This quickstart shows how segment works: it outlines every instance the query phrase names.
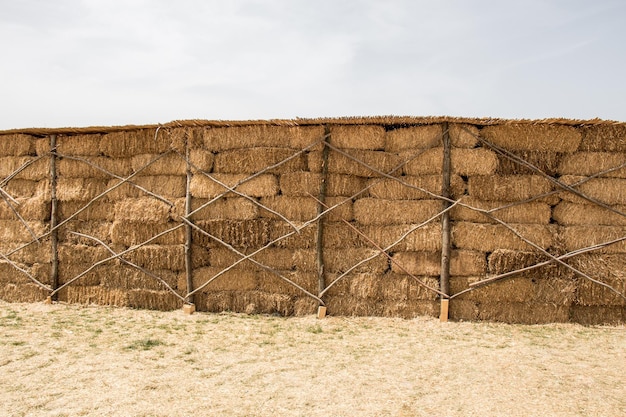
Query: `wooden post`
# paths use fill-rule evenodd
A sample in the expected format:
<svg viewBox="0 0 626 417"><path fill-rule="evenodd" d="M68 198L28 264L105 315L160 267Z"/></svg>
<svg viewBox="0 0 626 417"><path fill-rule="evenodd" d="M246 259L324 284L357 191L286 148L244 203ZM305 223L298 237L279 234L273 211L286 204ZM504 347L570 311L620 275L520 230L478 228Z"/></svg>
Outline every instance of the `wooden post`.
<svg viewBox="0 0 626 417"><path fill-rule="evenodd" d="M193 275L192 252L192 227L187 223L185 223L185 266L186 274L187 294L190 294L193 290ZM186 160L186 189L185 212L185 216L189 216L192 210L192 198L190 189L192 177L192 174L190 160L189 138L186 139L186 150L185 154ZM195 313L194 296L192 295L187 295L186 300L189 304L185 304L184 309L185 313L190 314ZM193 306L193 310L192 308L187 306Z"/></svg>
<svg viewBox="0 0 626 417"><path fill-rule="evenodd" d="M440 285L440 291L449 296L450 263L451 251L451 243L450 216L449 211L445 211L442 216L442 247L441 262ZM443 142L442 190L441 195L448 199L451 197L450 185L451 171L451 147L449 133L449 126L446 121L443 125L443 132L442 136ZM442 321L447 321L448 315L448 306L449 300L441 297L441 312L440 317ZM449 201L443 200L443 210L447 209L450 205Z"/></svg>
<svg viewBox="0 0 626 417"><path fill-rule="evenodd" d="M57 192L57 174L56 163L57 155L56 151L57 146L56 142L57 138L56 135L50 135L50 147L51 151L50 162L50 177L51 199L50 227L51 231L50 237L51 239L51 278L52 288L55 292L59 286L58 261L58 231L57 227L58 221ZM58 300L58 294L54 293L50 298L50 302Z"/></svg>
<svg viewBox="0 0 626 417"><path fill-rule="evenodd" d="M322 176L320 186L320 190L318 198L318 208L317 212L318 216L325 210L325 206L328 172L328 163L329 147L325 144L330 141L330 129L327 125L325 128L325 134L324 147L322 153ZM318 294L321 294L325 288L325 270L323 252L324 222L322 216L318 220L318 224L316 246L316 251L317 259L316 259L318 274ZM325 306L324 308L324 316L325 314Z"/></svg>

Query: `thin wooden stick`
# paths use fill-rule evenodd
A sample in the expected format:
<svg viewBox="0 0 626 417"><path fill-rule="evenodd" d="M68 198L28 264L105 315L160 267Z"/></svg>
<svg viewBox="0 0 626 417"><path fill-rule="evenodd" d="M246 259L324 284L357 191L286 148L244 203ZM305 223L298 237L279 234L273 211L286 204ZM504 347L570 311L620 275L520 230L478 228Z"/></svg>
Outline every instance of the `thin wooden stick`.
<svg viewBox="0 0 626 417"><path fill-rule="evenodd" d="M58 267L59 263L58 252L58 229L56 228L58 220L57 181L57 174L56 163L57 157L56 152L57 148L56 139L56 135L50 135L50 176L51 198L50 234L51 242L51 269L50 273L52 285L52 289L55 290L59 287L59 272ZM54 291L50 296L55 302L58 297Z"/></svg>
<svg viewBox="0 0 626 417"><path fill-rule="evenodd" d="M27 230L31 236L35 241L39 242L39 238L37 236L27 223L19 213L13 206L7 197L7 196L12 199L10 195L0 188L0 195L1 193L3 199L9 207L13 213ZM15 203L19 204L17 201Z"/></svg>
<svg viewBox="0 0 626 417"><path fill-rule="evenodd" d="M16 269L26 275L29 279L42 288L46 289L48 291L52 291L52 288L42 283L31 275L29 272L19 267L16 263L11 260L5 255L1 253L0 252L0 257L2 258L8 263Z"/></svg>
<svg viewBox="0 0 626 417"><path fill-rule="evenodd" d="M185 228L185 262L186 282L187 286L186 290L188 294L193 290L193 275L192 252L192 242L193 238L192 227L186 223ZM186 188L185 211L185 216L190 216L192 204L191 185L192 175L190 160L190 147L187 139L186 148ZM194 300L193 295L189 295L185 298L187 303L193 304Z"/></svg>
<svg viewBox="0 0 626 417"><path fill-rule="evenodd" d="M442 224L442 243L441 260L440 283L440 291L448 296L450 292L449 286L450 284L450 268L451 246L450 212L446 210L450 205L449 201L443 199L443 213L441 218ZM451 174L451 148L448 124L446 121L443 125L443 135L442 139L443 145L442 184L442 197L450 200L451 194L450 188Z"/></svg>
<svg viewBox="0 0 626 417"><path fill-rule="evenodd" d="M325 145L330 142L330 128L325 125L325 135L326 139L322 153L322 174L318 199L319 203L318 204L317 211L318 217L324 210L325 206L329 166L328 168L329 147ZM321 216L318 222L316 241L316 263L318 275L318 293L321 294L325 287L325 269L323 248L324 230L324 222Z"/></svg>

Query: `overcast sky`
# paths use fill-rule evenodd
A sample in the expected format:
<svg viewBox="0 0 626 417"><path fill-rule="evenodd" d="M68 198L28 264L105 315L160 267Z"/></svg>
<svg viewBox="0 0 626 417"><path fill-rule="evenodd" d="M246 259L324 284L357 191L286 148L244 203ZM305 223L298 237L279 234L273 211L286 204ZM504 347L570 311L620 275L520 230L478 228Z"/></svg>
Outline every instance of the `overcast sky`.
<svg viewBox="0 0 626 417"><path fill-rule="evenodd" d="M254 119L386 115L528 118L599 118L626 121L626 0L527 0L523 1L479 0L125 0L0 0L0 129L22 128L165 123L177 119Z"/></svg>

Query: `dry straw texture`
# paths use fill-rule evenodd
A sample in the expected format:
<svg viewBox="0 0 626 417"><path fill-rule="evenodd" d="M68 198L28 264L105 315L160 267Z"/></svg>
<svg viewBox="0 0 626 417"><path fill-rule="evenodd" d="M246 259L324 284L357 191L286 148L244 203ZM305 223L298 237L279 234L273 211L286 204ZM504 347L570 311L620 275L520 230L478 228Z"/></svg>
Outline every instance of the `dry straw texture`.
<svg viewBox="0 0 626 417"><path fill-rule="evenodd" d="M580 146L580 151L611 152L626 152L626 125L622 124L600 124L592 126L585 126L581 128L583 139Z"/></svg>
<svg viewBox="0 0 626 417"><path fill-rule="evenodd" d="M582 226L570 226L562 227L560 231L560 237L567 251L571 251L612 241L626 236L626 227L618 226L580 225ZM621 242L599 249L598 252L603 253L626 253L626 243Z"/></svg>
<svg viewBox="0 0 626 417"><path fill-rule="evenodd" d="M511 202L497 201L483 201L470 197L462 200L463 206L459 205L452 209L452 218L456 220L481 223L493 223L497 221L478 210L495 210L488 213L492 216L507 223L549 224L551 220L551 208L548 204L541 202L531 202L507 207ZM501 207L507 208L497 209Z"/></svg>
<svg viewBox="0 0 626 417"><path fill-rule="evenodd" d="M387 200L368 198L358 199L354 204L354 216L356 221L363 225L374 225L409 224L420 223L428 219L440 211L442 206L440 200L420 200L416 201L404 200Z"/></svg>
<svg viewBox="0 0 626 417"><path fill-rule="evenodd" d="M334 126L330 128L330 133L331 137L330 141L332 145L341 148L375 150L385 150L385 127L378 125L357 125L355 126Z"/></svg>
<svg viewBox="0 0 626 417"><path fill-rule="evenodd" d="M458 222L453 225L452 233L454 245L458 248L476 250L486 252L492 252L498 249L525 250L533 249L531 245L523 240L506 227L499 224L488 224L465 222ZM511 224L510 227L519 233L523 237L544 249L554 246L556 239L556 227L552 225L518 224Z"/></svg>
<svg viewBox="0 0 626 417"><path fill-rule="evenodd" d="M553 187L552 183L546 178L536 175L521 175L499 176L473 176L469 178L468 185L468 192L470 196L480 200L493 201L516 201L523 200L552 191Z"/></svg>
<svg viewBox="0 0 626 417"><path fill-rule="evenodd" d="M357 149L346 152L353 158L349 157L336 151L331 151L328 160L328 173L352 175L359 177L379 177L381 172L385 174L391 173L395 171L397 176L401 172L396 169L400 166L402 161L399 156L391 153L380 151L361 150ZM322 152L311 152L308 156L308 169L312 172L322 172Z"/></svg>
<svg viewBox="0 0 626 417"><path fill-rule="evenodd" d="M422 126L407 127L386 131L385 150L388 152L397 153L409 149L424 149L441 146L443 133L441 125L426 125Z"/></svg>
<svg viewBox="0 0 626 417"><path fill-rule="evenodd" d="M22 134L12 134L0 137L0 157L5 156L25 156L31 154L33 150L33 136Z"/></svg>
<svg viewBox="0 0 626 417"><path fill-rule="evenodd" d="M626 179L618 178L593 178L573 188L586 196L600 201L603 203L611 205L622 205L626 204ZM565 191L559 194L563 200L579 203L586 203L587 201L581 197L568 191ZM560 178L561 182L567 185L571 185L588 178L579 176L572 176L568 175Z"/></svg>
<svg viewBox="0 0 626 417"><path fill-rule="evenodd" d="M537 125L507 124L501 125L484 127L480 132L480 135L489 142L509 150L547 151L560 152L573 152L577 150L581 141L581 134L579 130L573 127L568 126L546 125Z"/></svg>
<svg viewBox="0 0 626 417"><path fill-rule="evenodd" d="M278 167L271 170L274 173L283 173L304 170L306 165L305 154L297 154L293 149L270 147L261 148L241 149L220 152L215 156L213 168L214 172L222 173L239 174L245 173L249 174L256 173L268 167L281 163Z"/></svg>
<svg viewBox="0 0 626 417"><path fill-rule="evenodd" d="M192 196L200 198L214 198L225 194L231 196L233 195L228 189L234 187L237 192L252 197L263 197L277 195L279 190L278 181L276 175L266 174L257 176L248 180L249 176L244 174L224 174L216 173L209 176L198 174L193 176L190 185L190 191Z"/></svg>
<svg viewBox="0 0 626 417"><path fill-rule="evenodd" d="M560 175L566 175L591 176L626 164L626 153L608 152L576 152L578 153L565 155L559 166L558 171ZM626 178L626 168L622 168L603 175L607 177Z"/></svg>
<svg viewBox="0 0 626 417"><path fill-rule="evenodd" d="M375 179L370 181L369 195L374 198L380 199L397 200L406 200L429 199L434 196L413 187L422 189L436 195L441 195L442 191L442 179L440 175L421 175L419 176L404 176L400 177L396 180L388 179ZM451 175L451 192L452 198L458 198L465 193L465 183L461 177L457 175Z"/></svg>
<svg viewBox="0 0 626 417"><path fill-rule="evenodd" d="M459 149L452 149L451 156L452 173L465 176L474 175L486 175L493 174L497 168L498 160L495 153L489 150L481 148L471 149L457 148ZM427 150L415 158L411 159L404 167L404 173L408 175L417 175L440 174L443 166L443 148L440 147Z"/></svg>
<svg viewBox="0 0 626 417"><path fill-rule="evenodd" d="M525 161L534 167L538 169L547 175L554 176L558 174L561 160L577 154L566 154L548 151L514 151L514 156ZM530 168L516 161L505 155L498 155L498 168L496 173L500 175L524 175L537 174L536 170Z"/></svg>
<svg viewBox="0 0 626 417"><path fill-rule="evenodd" d="M393 262L391 266L392 271L396 273L408 273L419 276L439 276L441 269L441 254L437 252L398 252L393 255ZM464 250L456 250L452 252L450 262L450 272L452 276L477 276L486 272L486 264L485 255L480 252Z"/></svg>
<svg viewBox="0 0 626 417"><path fill-rule="evenodd" d="M324 138L324 126L309 126L305 127L287 126L255 125L244 126L213 128L203 129L204 148L210 151L218 152L236 149L244 149L268 147L276 146L278 144L293 149L302 149L311 144Z"/></svg>
<svg viewBox="0 0 626 417"><path fill-rule="evenodd" d="M552 217L558 224L570 226L573 225L603 225L626 226L626 205L618 205L611 207L625 214L623 215L610 211L605 208L592 204L579 204L563 201L554 207Z"/></svg>

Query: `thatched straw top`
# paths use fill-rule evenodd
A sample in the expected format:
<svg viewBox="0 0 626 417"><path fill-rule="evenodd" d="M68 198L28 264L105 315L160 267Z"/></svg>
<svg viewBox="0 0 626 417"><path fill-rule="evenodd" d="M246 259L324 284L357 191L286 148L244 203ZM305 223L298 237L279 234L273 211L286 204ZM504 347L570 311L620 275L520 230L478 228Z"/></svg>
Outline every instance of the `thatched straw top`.
<svg viewBox="0 0 626 417"><path fill-rule="evenodd" d="M428 116L424 117L408 116L369 116L367 117L310 118L282 119L256 120L177 120L162 124L115 126L97 126L73 128L69 127L59 128L23 128L0 131L0 135L20 133L34 135L105 133L119 131L129 131L141 129L176 127L222 127L260 125L289 126L326 125L362 125L369 124L406 126L435 124L444 122L457 123L463 123L481 126L511 124L533 124L578 126L601 125L626 125L625 122L597 119L586 120L555 118L534 120L530 119L469 118L444 116Z"/></svg>

